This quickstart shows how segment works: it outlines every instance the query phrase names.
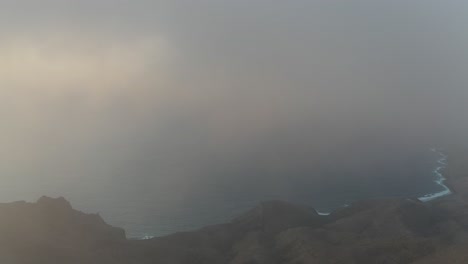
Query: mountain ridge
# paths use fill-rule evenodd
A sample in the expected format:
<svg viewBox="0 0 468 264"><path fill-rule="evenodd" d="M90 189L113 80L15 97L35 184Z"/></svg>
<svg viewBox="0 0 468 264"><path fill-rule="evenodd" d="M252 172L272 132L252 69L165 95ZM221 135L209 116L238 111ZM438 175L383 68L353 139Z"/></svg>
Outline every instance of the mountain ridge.
<svg viewBox="0 0 468 264"><path fill-rule="evenodd" d="M460 212L462 207L468 216L468 207L454 199L446 199L431 203L423 203L415 199L397 198L364 200L333 212L330 216L321 216L315 210L281 201L266 201L228 223L205 227L196 231L179 233L147 240L127 240L123 229L109 226L98 214L87 214L74 210L64 198L41 197L36 203L17 202L0 205L0 234L2 263L123 263L228 263L233 264L250 263L417 263L423 259L455 251L468 259L468 253L457 249L468 240L467 216Z"/></svg>

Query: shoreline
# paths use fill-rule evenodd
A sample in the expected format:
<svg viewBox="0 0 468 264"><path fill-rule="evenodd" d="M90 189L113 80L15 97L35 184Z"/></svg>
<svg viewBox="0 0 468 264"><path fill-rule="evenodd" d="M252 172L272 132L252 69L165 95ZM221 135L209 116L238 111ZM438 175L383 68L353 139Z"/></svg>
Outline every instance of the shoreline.
<svg viewBox="0 0 468 264"><path fill-rule="evenodd" d="M448 171L449 161L448 163L449 156L443 152L435 148L432 148L431 151L436 153L440 155L440 158L435 162L439 164L432 172L437 177L432 181L443 188L443 190L439 192L433 193L429 193L423 196L419 197L412 197L424 203L431 202L442 199L447 197L456 195L457 193L456 189L454 188L449 175ZM325 212L314 210L321 216L328 216L336 210L329 212ZM343 204L342 209L350 205L347 204Z"/></svg>
<svg viewBox="0 0 468 264"><path fill-rule="evenodd" d="M446 175L448 164L448 156L442 152L434 148L430 150L440 155L440 157L436 162L440 165L434 169L433 172L436 176L435 183L443 188L443 190L435 193L432 193L416 198L422 202L428 202L454 194L453 188L450 187L449 181Z"/></svg>

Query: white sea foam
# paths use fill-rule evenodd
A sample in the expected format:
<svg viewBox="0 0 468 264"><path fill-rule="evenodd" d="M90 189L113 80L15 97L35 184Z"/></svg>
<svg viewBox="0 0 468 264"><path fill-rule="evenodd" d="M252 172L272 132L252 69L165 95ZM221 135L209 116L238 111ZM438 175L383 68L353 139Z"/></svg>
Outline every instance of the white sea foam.
<svg viewBox="0 0 468 264"><path fill-rule="evenodd" d="M316 213L317 211L318 215L323 216L327 216L331 214L330 212L320 212L316 210Z"/></svg>
<svg viewBox="0 0 468 264"><path fill-rule="evenodd" d="M316 213L322 216L327 216L331 214L333 212L321 212L317 210L314 211L318 212ZM347 203L345 204L344 204L340 207L345 208L351 206Z"/></svg>
<svg viewBox="0 0 468 264"><path fill-rule="evenodd" d="M443 176L442 171L446 168L447 164L447 160L448 156L441 152L436 149L430 149L434 152L437 152L440 156L440 158L436 161L442 166L438 166L433 172L437 178L433 181L436 183L440 186L443 187L443 190L439 192L435 193L428 194L422 197L417 198L423 202L427 202L438 198L452 194L452 192L449 187L444 184L445 180L447 179Z"/></svg>

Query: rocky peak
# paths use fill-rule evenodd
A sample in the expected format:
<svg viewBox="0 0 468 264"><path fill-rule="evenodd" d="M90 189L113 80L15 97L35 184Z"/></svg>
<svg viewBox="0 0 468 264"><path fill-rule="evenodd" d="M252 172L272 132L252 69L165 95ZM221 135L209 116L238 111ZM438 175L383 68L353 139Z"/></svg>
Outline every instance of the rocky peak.
<svg viewBox="0 0 468 264"><path fill-rule="evenodd" d="M43 196L37 200L37 206L44 208L48 208L56 210L73 210L73 209L70 203L64 198L63 197L53 198L45 196Z"/></svg>

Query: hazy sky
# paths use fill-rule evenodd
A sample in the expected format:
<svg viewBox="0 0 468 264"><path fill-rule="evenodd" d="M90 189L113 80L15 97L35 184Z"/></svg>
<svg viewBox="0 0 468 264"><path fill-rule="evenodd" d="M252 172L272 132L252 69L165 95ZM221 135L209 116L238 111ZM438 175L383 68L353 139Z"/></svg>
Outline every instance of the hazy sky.
<svg viewBox="0 0 468 264"><path fill-rule="evenodd" d="M46 181L65 188L89 188L91 192L129 188L170 188L188 196L215 179L232 180L253 175L283 184L280 174L301 173L313 176L324 159L335 159L344 169L356 159L378 159L400 152L410 151L414 146L439 145L449 140L461 140L468 132L468 2L459 0L440 1L366 0L295 0L291 1L221 0L170 0L164 1L124 0L0 0L0 183L14 194L17 190L39 192Z"/></svg>

